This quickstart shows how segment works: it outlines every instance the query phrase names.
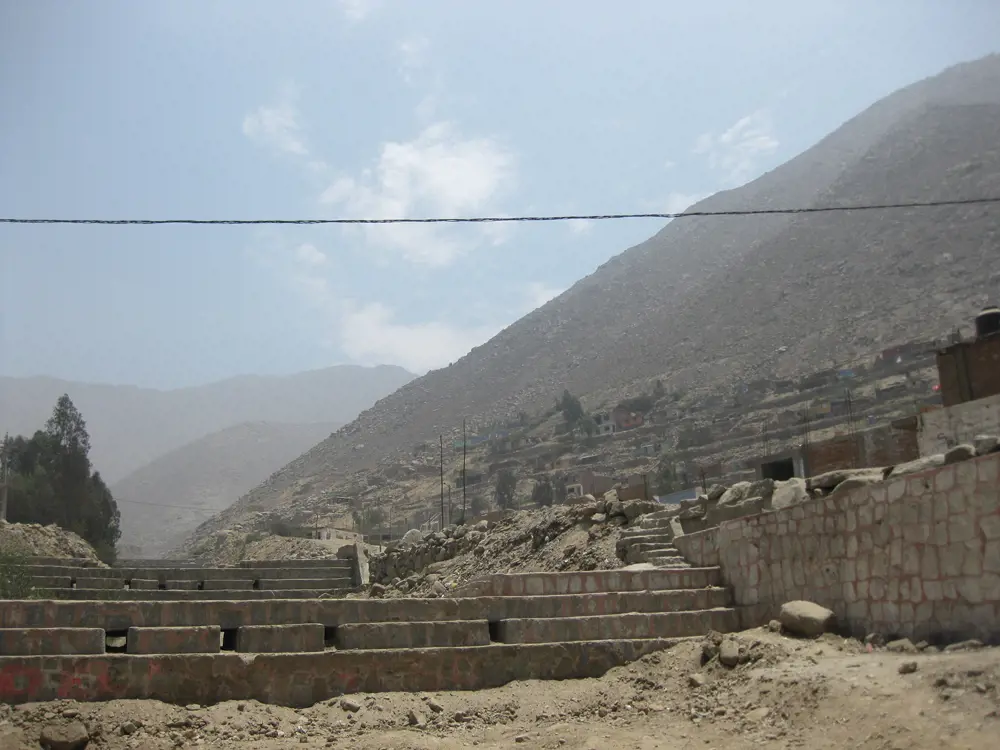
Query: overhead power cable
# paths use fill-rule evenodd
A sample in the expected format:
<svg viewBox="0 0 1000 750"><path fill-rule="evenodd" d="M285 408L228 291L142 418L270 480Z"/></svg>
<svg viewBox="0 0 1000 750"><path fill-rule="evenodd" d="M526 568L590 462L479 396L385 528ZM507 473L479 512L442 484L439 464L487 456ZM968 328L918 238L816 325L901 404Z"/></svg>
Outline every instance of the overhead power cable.
<svg viewBox="0 0 1000 750"><path fill-rule="evenodd" d="M1000 197L977 198L811 207L705 211L563 215L455 217L403 218L260 219L70 219L48 218L0 218L0 223L9 224L160 225L367 225L392 224L474 223L554 222L567 221L596 221L634 219L677 219L681 218L825 213L996 204L1000 203Z"/></svg>

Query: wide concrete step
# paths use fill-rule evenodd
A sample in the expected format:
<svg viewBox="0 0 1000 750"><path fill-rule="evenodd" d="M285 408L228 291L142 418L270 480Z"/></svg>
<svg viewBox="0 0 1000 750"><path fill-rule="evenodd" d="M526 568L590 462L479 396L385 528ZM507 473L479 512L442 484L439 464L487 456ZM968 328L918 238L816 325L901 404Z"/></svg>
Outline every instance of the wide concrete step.
<svg viewBox="0 0 1000 750"><path fill-rule="evenodd" d="M338 626L335 630L334 643L337 649L377 649L488 646L491 641L490 625L487 620L469 621L419 622L359 623Z"/></svg>
<svg viewBox="0 0 1000 750"><path fill-rule="evenodd" d="M649 520L651 521L670 520L677 517L678 511L675 507L674 509L668 509L652 512L641 516L641 521Z"/></svg>
<svg viewBox="0 0 1000 750"><path fill-rule="evenodd" d="M493 626L494 640L503 643L549 643L611 639L658 638L691 637L703 635L710 630L721 632L731 632L739 629L737 612L729 607L708 610L661 613L634 613L589 617L540 619L538 618L501 620Z"/></svg>
<svg viewBox="0 0 1000 750"><path fill-rule="evenodd" d="M105 631L101 628L68 627L70 628L30 628L0 629L0 656L27 656L101 654L105 653Z"/></svg>
<svg viewBox="0 0 1000 750"><path fill-rule="evenodd" d="M303 589L319 590L348 589L352 588L353 583L351 577L342 577L323 579L306 577L299 579L260 579L256 585L261 590L280 590Z"/></svg>
<svg viewBox="0 0 1000 750"><path fill-rule="evenodd" d="M199 600L226 600L245 601L265 599L314 599L326 596L336 596L345 595L355 589L336 589L242 590L130 590L124 589L116 590L78 589L48 589L45 593L55 599L69 599L96 601L151 602L163 601L167 602Z"/></svg>
<svg viewBox="0 0 1000 750"><path fill-rule="evenodd" d="M672 543L662 542L641 542L630 545L629 550L635 553L639 553L658 552L679 554L678 550Z"/></svg>
<svg viewBox="0 0 1000 750"><path fill-rule="evenodd" d="M353 569L349 561L319 567L305 568L244 568L240 567L220 568L84 568L62 565L26 565L18 567L34 578L45 576L93 579L112 579L126 582L133 579L164 581L171 580L205 581L210 580L237 580L327 578L353 577Z"/></svg>
<svg viewBox="0 0 1000 750"><path fill-rule="evenodd" d="M335 558L326 558L324 559L300 560L241 561L240 568L258 569L265 568L276 568L292 570L332 567L344 567L351 570L352 561Z"/></svg>
<svg viewBox="0 0 1000 750"><path fill-rule="evenodd" d="M671 529L672 518L651 518L645 517L640 520L639 528L648 529Z"/></svg>
<svg viewBox="0 0 1000 750"><path fill-rule="evenodd" d="M497 621L502 619L572 617L638 612L662 612L723 607L732 603L729 588L705 587L673 590L616 591L603 593L514 597L500 596L472 598L402 599L325 598L249 599L251 595L270 592L239 592L241 600L187 600L75 601L39 600L9 601L0 606L0 628L27 628L96 627L111 631L124 631L133 626L154 627L175 627L211 624L230 630L241 626L320 623L327 627L358 623L476 620ZM144 592L163 594L171 592Z"/></svg>
<svg viewBox="0 0 1000 750"><path fill-rule="evenodd" d="M643 561L663 569L687 569L693 567L682 557L648 557Z"/></svg>
<svg viewBox="0 0 1000 750"><path fill-rule="evenodd" d="M721 585L721 577L719 567L693 568L683 571L661 570L645 570L639 571L611 570L580 572L512 574L503 574L472 582L457 591L458 596L529 596L627 591L702 588Z"/></svg>
<svg viewBox="0 0 1000 750"><path fill-rule="evenodd" d="M620 533L619 539L619 543L627 542L629 543L647 541L670 541L674 538L672 532L662 530L638 528L625 530Z"/></svg>
<svg viewBox="0 0 1000 750"><path fill-rule="evenodd" d="M152 699L179 705L196 704L207 705L234 700L255 700L270 704L303 707L346 694L384 692L431 692L496 688L516 680L559 680L600 677L612 668L632 662L648 654L675 646L684 639L655 638L531 644L505 644L452 648L349 650L294 654L257 654L251 660L238 653L179 655L148 655L114 654L87 656L50 656L0 657L0 674L19 676L15 679L0 680L0 702L11 704L60 700L101 701L120 699Z"/></svg>

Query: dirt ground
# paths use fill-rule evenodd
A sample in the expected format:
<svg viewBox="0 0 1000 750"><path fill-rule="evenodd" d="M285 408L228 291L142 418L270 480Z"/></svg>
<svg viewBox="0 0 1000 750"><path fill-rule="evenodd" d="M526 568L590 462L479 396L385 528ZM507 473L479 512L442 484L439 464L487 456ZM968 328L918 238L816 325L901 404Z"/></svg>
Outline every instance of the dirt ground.
<svg viewBox="0 0 1000 750"><path fill-rule="evenodd" d="M5 750L36 750L43 727L83 722L90 736L89 748L152 750L194 747L273 750L296 747L357 748L364 750L451 750L468 747L606 750L712 748L867 748L873 750L994 750L1000 736L1000 648L937 654L868 653L864 644L827 635L816 641L798 641L759 628L734 635L752 661L728 670L715 660L701 666L703 640L691 640L595 679L554 682L522 682L487 691L420 694L391 693L347 696L300 710L233 701L210 707L177 707L150 701L116 701L100 704L61 702L0 708L0 746Z"/></svg>

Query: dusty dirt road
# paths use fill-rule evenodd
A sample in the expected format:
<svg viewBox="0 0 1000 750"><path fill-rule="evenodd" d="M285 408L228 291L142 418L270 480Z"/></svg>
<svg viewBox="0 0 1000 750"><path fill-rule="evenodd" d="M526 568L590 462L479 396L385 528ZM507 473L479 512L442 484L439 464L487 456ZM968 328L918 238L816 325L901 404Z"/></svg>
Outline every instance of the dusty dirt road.
<svg viewBox="0 0 1000 750"><path fill-rule="evenodd" d="M638 750L698 748L867 748L873 750L993 750L1000 745L1000 648L929 655L868 652L862 643L831 636L802 642L760 629L733 635L751 661L729 670L714 660L702 667L702 640L690 641L595 679L558 682L520 682L493 690L463 693L355 695L298 710L235 701L210 707L177 707L150 701L117 701L101 704L63 702L0 708L0 746L5 750L36 750L45 727L86 728L90 748L153 750L194 747L275 750L282 748L358 748L369 750L488 748Z"/></svg>

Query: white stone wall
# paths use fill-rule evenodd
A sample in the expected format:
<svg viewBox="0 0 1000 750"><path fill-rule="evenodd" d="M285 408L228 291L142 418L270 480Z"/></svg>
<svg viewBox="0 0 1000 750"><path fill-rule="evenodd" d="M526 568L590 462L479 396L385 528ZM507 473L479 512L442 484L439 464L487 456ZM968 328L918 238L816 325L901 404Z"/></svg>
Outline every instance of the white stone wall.
<svg viewBox="0 0 1000 750"><path fill-rule="evenodd" d="M925 456L943 453L955 445L970 442L979 434L1000 435L1000 395L999 395L922 413L920 417L918 440L920 455Z"/></svg>
<svg viewBox="0 0 1000 750"><path fill-rule="evenodd" d="M814 499L790 508L725 522L717 528L675 539L675 544L696 564L707 564L716 549L724 580L732 586L736 604L742 608L744 626L759 625L774 617L784 601L808 599L831 608L846 627L859 636L871 632L920 638L1000 640L1000 452L976 459L856 489L839 497Z"/></svg>

